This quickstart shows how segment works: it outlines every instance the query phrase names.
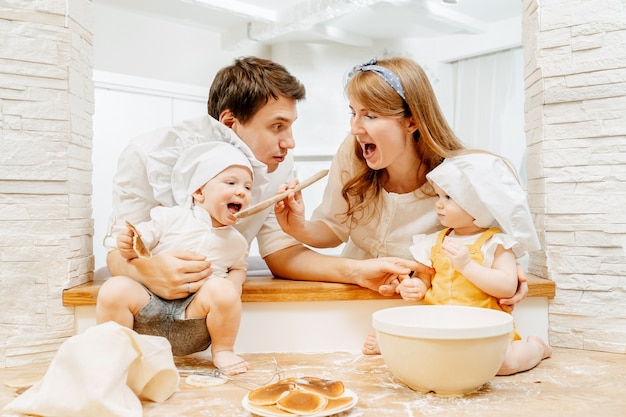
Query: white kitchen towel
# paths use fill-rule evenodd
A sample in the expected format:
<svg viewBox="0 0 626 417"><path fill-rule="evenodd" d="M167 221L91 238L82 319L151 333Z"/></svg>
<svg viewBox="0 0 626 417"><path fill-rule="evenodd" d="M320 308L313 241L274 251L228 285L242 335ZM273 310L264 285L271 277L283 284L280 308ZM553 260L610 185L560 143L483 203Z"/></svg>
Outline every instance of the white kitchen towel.
<svg viewBox="0 0 626 417"><path fill-rule="evenodd" d="M178 389L179 375L174 363L170 344L165 338L139 334L114 322L109 322L89 328L81 334L72 337L62 344L42 379L6 406L5 411L49 417L142 417L141 399L158 402L166 400Z"/></svg>

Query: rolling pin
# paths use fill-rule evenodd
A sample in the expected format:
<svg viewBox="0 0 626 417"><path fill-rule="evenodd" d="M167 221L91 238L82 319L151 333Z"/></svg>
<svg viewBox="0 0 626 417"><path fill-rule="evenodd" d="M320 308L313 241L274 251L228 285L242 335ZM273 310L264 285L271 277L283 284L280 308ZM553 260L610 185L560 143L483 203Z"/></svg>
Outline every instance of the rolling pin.
<svg viewBox="0 0 626 417"><path fill-rule="evenodd" d="M254 205L235 214L234 217L239 218L247 217L258 213L284 199L291 193L300 191L323 178L328 174L329 170L326 169L319 172L299 183L292 189L289 189L268 199Z"/></svg>

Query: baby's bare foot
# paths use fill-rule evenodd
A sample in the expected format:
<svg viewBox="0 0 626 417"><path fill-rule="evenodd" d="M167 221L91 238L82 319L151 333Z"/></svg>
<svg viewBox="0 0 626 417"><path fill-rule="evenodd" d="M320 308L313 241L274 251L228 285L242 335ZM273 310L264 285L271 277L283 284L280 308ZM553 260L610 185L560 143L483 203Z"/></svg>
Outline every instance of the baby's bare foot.
<svg viewBox="0 0 626 417"><path fill-rule="evenodd" d="M535 343L541 346L543 350L542 360L551 357L552 353L552 348L547 344L543 341L543 339L537 336L528 336L527 341L530 343Z"/></svg>
<svg viewBox="0 0 626 417"><path fill-rule="evenodd" d="M223 374L228 375L234 375L246 372L248 369L248 363L240 357L235 354L231 351L221 351L212 353L212 357L214 366L220 370Z"/></svg>
<svg viewBox="0 0 626 417"><path fill-rule="evenodd" d="M370 333L367 337L363 345L362 352L363 354L368 355L377 355L381 353L378 344L377 340L376 333Z"/></svg>

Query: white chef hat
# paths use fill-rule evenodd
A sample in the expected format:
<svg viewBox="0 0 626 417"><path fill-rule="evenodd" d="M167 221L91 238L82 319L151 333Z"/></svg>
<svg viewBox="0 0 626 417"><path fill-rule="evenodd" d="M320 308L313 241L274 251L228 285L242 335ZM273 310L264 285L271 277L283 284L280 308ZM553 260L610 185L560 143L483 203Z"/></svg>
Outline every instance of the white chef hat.
<svg viewBox="0 0 626 417"><path fill-rule="evenodd" d="M172 192L175 202L180 205L190 206L194 192L225 169L231 166L241 166L247 168L254 176L252 167L248 158L242 151L231 144L218 141L195 144L184 150L172 168L171 185Z"/></svg>
<svg viewBox="0 0 626 417"><path fill-rule="evenodd" d="M172 169L182 154L190 147L201 143L214 142L223 142L231 145L247 156L254 172L253 201L258 200L263 193L269 182L267 170L267 165L257 160L251 149L236 135L234 131L210 116L206 115L199 118L187 119L172 127L161 131L162 139L167 146L157 148L147 154L146 159L146 175L156 201L163 206L170 207L177 204L173 196L172 183Z"/></svg>
<svg viewBox="0 0 626 417"><path fill-rule="evenodd" d="M526 251L539 250L540 246L527 201L526 194L509 164L496 155L485 153L474 152L446 159L440 165L427 174L427 179L439 187L475 219L474 224L479 227L484 228L496 226L519 243L519 247L514 248L517 256L522 256Z"/></svg>

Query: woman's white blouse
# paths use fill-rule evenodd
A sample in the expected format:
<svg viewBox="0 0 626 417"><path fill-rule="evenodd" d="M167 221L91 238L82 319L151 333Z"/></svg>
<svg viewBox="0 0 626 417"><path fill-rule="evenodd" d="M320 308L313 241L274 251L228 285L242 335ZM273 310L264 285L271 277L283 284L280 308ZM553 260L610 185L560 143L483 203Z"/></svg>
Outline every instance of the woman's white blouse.
<svg viewBox="0 0 626 417"><path fill-rule="evenodd" d="M343 251L343 256L355 259L364 259L391 256L413 259L409 250L414 235L432 233L440 228L434 208L436 197L427 195L420 189L404 194L391 193L384 191L376 206L370 208L377 211L373 218L355 225L349 221L343 222L345 218L342 214L346 212L347 205L341 194L345 181L352 176L354 170L353 139L350 135L340 147L331 165L328 182L322 202L312 215L311 220L324 222L346 246Z"/></svg>

